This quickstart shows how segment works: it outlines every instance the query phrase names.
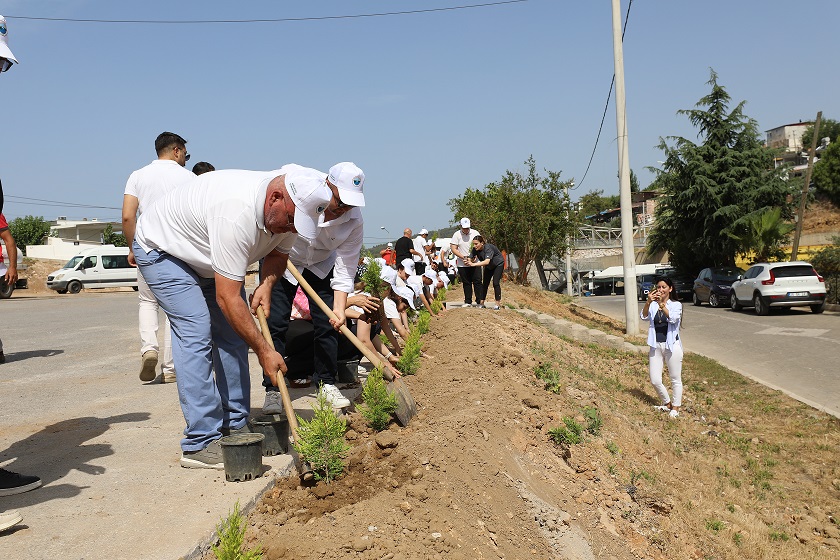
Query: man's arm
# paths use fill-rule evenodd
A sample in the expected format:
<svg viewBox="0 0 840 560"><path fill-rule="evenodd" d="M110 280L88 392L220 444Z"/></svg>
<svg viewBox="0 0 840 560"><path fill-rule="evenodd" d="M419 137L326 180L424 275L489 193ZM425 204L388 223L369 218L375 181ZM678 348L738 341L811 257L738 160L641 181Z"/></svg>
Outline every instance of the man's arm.
<svg viewBox="0 0 840 560"><path fill-rule="evenodd" d="M4 276L6 283L13 286L17 281L18 277L17 268L17 248L13 237L8 229L6 229L0 233L0 237L5 242L7 255L9 260L7 272Z"/></svg>
<svg viewBox="0 0 840 560"><path fill-rule="evenodd" d="M273 386L278 386L277 373L286 374L287 368L282 356L271 348L255 324L247 305L241 295L243 281L229 279L217 273L215 273L216 299L225 317L232 328L255 352L263 369L270 376Z"/></svg>
<svg viewBox="0 0 840 560"><path fill-rule="evenodd" d="M283 253L273 250L263 259L262 274L260 283L251 296L250 303L251 312L255 315L258 307L262 306L264 312L267 318L270 314L271 292L276 282L282 277L285 272L288 259L288 254Z"/></svg>
<svg viewBox="0 0 840 560"><path fill-rule="evenodd" d="M139 199L132 195L125 194L122 209L122 230L128 244L129 249L128 260L132 266L136 266L135 259L133 253L133 244L136 227L137 212L139 207Z"/></svg>

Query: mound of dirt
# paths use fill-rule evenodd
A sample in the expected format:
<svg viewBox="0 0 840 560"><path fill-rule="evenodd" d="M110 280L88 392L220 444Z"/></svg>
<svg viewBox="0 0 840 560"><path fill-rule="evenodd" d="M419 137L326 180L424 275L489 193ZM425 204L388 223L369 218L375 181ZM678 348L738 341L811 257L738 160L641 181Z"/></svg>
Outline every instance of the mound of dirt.
<svg viewBox="0 0 840 560"><path fill-rule="evenodd" d="M707 360L690 355L686 357L684 411L677 421L653 410L654 394L647 379L647 356L604 349L559 338L511 310L495 311L454 308L431 320L431 331L422 339L426 356L418 374L405 380L418 404L418 414L405 429L394 425L378 435L366 427L359 415L351 411L347 439L352 446L345 475L332 483L303 488L295 477L278 481L249 514L246 547L263 547L266 560L289 558L306 559L551 558L563 559L840 558L840 532L837 527L840 481L835 452L840 444L840 422L745 379ZM505 301L593 323L598 314L582 319L572 307L561 304L557 295L505 284ZM551 435L573 422L585 427L583 443L558 446ZM606 321L601 329L614 332L616 324Z"/></svg>

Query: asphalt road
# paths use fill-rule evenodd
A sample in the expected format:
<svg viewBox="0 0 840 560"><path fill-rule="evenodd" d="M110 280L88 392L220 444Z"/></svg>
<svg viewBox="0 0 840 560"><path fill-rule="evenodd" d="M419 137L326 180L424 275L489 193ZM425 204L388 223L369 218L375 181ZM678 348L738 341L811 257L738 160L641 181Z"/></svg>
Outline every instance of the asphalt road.
<svg viewBox="0 0 840 560"><path fill-rule="evenodd" d="M814 314L807 308L795 308L788 310L772 310L769 316L757 316L751 308L736 313L727 308L694 307L690 302L684 302L684 320L681 335L686 350L712 358L733 370L773 388L781 390L801 401L840 417L840 313L827 311L822 314ZM623 296L596 296L579 298L578 303L608 316L624 321L625 317ZM647 322L641 320L641 325L647 333Z"/></svg>

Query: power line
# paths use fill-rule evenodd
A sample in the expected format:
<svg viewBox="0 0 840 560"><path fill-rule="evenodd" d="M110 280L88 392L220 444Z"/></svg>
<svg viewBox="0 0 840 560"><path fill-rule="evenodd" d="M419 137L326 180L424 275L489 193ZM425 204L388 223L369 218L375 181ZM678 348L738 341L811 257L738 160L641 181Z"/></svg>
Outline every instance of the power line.
<svg viewBox="0 0 840 560"><path fill-rule="evenodd" d="M92 205L88 205L76 203L43 199L24 197L6 194L5 197L7 200L14 201L18 204L34 205L39 206L54 206L74 208L104 209L115 210L121 210L121 207L115 207Z"/></svg>
<svg viewBox="0 0 840 560"><path fill-rule="evenodd" d="M574 190L580 187L585 179L591 166L597 147L602 130L615 82L615 74L613 74L609 91L596 139L586 170L580 182L571 189ZM631 6L633 0L630 0L626 12L624 25L622 31L622 44L625 35Z"/></svg>
<svg viewBox="0 0 840 560"><path fill-rule="evenodd" d="M289 18L269 18L226 20L119 20L97 19L65 18L36 17L30 16L15 16L7 15L6 18L30 20L61 22L86 23L150 24L213 24L226 23L230 24L243 23L270 23L316 21L365 18L450 11L489 7L510 4L522 3L530 0L500 0L502 1L448 7L389 12L311 17Z"/></svg>

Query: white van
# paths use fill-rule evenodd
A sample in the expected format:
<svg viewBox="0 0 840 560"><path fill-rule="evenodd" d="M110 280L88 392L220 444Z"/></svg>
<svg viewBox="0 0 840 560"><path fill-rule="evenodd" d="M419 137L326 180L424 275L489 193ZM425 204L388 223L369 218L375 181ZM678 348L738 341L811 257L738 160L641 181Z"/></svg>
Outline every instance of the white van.
<svg viewBox="0 0 840 560"><path fill-rule="evenodd" d="M81 289L121 287L131 287L137 290L137 268L130 265L128 261L129 248L110 245L103 245L84 250L70 260L63 268L52 273L47 278L47 287L56 291L61 294L68 293L78 293Z"/></svg>

